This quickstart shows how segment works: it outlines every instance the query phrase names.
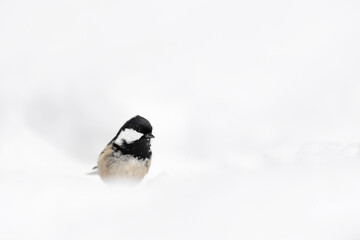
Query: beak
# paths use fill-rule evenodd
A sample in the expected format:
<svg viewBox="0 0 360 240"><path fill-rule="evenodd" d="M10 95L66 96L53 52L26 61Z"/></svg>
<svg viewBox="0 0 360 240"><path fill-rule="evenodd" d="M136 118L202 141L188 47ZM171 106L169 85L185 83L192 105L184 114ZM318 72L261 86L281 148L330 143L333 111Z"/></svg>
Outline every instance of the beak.
<svg viewBox="0 0 360 240"><path fill-rule="evenodd" d="M148 133L147 135L146 133L146 138L150 138L148 139L152 138L155 138L153 134L152 133Z"/></svg>

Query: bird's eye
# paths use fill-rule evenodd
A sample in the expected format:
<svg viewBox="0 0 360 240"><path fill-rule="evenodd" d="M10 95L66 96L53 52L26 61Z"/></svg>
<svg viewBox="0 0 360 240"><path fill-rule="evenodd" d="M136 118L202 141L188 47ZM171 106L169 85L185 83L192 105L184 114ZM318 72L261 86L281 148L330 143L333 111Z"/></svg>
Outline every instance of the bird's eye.
<svg viewBox="0 0 360 240"><path fill-rule="evenodd" d="M137 128L136 131L140 132L140 128Z"/></svg>

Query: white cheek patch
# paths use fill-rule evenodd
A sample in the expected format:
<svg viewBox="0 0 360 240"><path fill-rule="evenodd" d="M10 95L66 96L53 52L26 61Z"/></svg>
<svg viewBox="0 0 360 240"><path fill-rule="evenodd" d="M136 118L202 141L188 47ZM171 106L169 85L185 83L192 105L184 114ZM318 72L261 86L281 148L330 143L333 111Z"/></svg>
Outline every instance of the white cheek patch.
<svg viewBox="0 0 360 240"><path fill-rule="evenodd" d="M136 131L128 128L122 131L121 131L119 135L115 141L116 144L121 145L123 142L124 141L129 144L139 139L143 136L143 134Z"/></svg>

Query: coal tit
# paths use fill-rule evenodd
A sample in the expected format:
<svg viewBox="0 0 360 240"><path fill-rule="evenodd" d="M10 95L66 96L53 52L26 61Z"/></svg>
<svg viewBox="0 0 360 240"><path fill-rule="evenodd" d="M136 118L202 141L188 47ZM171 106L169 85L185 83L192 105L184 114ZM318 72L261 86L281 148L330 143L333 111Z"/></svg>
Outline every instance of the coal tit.
<svg viewBox="0 0 360 240"><path fill-rule="evenodd" d="M114 138L111 140L100 154L98 158L97 167L94 167L97 171L103 181L108 182L121 181L119 182L130 181L140 182L148 172L150 167L152 154L151 149L151 139L155 137L152 134L152 126L148 120L140 116L135 116L126 122L120 129Z"/></svg>

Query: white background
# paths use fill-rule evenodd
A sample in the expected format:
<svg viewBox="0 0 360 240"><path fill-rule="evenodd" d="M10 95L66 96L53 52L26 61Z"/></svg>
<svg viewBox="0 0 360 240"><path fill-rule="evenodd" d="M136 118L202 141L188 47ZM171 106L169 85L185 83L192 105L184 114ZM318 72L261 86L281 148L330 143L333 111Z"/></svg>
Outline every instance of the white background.
<svg viewBox="0 0 360 240"><path fill-rule="evenodd" d="M116 1L112 0L18 1L0 0L0 239L339 239L360 239L360 30L360 2L348 0L275 1L187 1ZM137 114L147 118L154 127L153 162L149 174L138 187L109 188L98 177L85 175L96 163L98 154L116 133L123 123Z"/></svg>

